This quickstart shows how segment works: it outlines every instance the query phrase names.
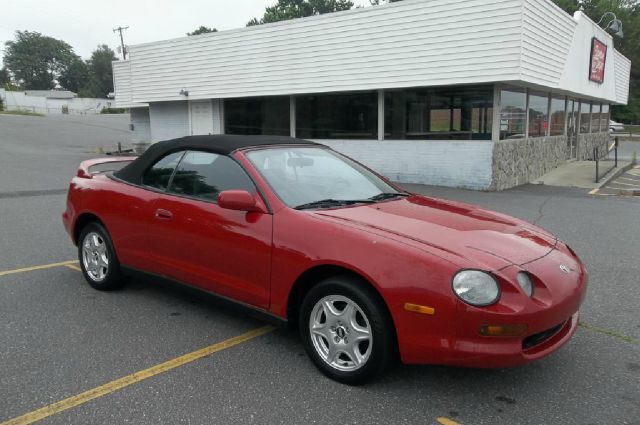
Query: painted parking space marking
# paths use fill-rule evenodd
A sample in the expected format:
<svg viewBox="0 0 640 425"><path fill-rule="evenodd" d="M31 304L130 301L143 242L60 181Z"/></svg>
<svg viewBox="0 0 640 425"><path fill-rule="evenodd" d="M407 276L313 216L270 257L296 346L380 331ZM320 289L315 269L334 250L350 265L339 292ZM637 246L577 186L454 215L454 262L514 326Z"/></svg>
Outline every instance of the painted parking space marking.
<svg viewBox="0 0 640 425"><path fill-rule="evenodd" d="M78 262L76 259L71 261L67 261L63 262L32 266L28 267L4 271L0 271L0 277L10 275L29 272L32 271L48 269L52 268L68 266L77 264Z"/></svg>
<svg viewBox="0 0 640 425"><path fill-rule="evenodd" d="M631 344L636 344L639 342L634 338L611 330L598 327L580 321L579 326L587 330L609 336L625 342Z"/></svg>
<svg viewBox="0 0 640 425"><path fill-rule="evenodd" d="M104 396L139 382L195 361L207 356L249 341L273 331L275 327L267 325L192 352L149 368L120 378L105 384L38 409L15 418L4 421L0 425L23 425L30 424Z"/></svg>
<svg viewBox="0 0 640 425"><path fill-rule="evenodd" d="M66 267L73 270L81 272L82 271L81 268L73 264L67 264Z"/></svg>
<svg viewBox="0 0 640 425"><path fill-rule="evenodd" d="M610 184L615 185L621 185L635 187L639 187L640 185L640 184L636 182L635 184L625 183L627 182L623 182L617 181L622 179L619 179L615 181Z"/></svg>
<svg viewBox="0 0 640 425"><path fill-rule="evenodd" d="M439 417L436 419L439 424L444 425L460 425L459 423L448 418L444 417Z"/></svg>

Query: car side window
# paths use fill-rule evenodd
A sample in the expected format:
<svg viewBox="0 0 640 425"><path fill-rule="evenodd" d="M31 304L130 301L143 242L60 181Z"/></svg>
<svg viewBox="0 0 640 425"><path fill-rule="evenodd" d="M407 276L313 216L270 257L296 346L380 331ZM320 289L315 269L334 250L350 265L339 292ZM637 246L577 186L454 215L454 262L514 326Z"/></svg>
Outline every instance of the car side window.
<svg viewBox="0 0 640 425"><path fill-rule="evenodd" d="M185 151L180 151L168 155L164 157L147 170L143 176L142 181L143 185L162 190L167 190L171 177L180 160L185 153Z"/></svg>
<svg viewBox="0 0 640 425"><path fill-rule="evenodd" d="M183 158L176 171L169 192L216 202L219 193L226 190L246 190L251 193L255 193L255 186L242 167L229 157L208 152L190 151Z"/></svg>

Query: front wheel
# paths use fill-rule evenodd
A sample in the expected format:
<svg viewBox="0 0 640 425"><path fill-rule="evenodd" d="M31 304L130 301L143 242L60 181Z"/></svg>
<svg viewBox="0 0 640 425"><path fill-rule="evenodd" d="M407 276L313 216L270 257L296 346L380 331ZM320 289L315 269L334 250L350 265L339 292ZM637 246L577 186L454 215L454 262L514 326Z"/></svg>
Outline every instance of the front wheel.
<svg viewBox="0 0 640 425"><path fill-rule="evenodd" d="M123 286L125 279L121 272L117 257L107 230L100 223L89 223L82 231L79 238L78 249L78 253L80 265L85 278L90 285L97 290L108 291L117 289Z"/></svg>
<svg viewBox="0 0 640 425"><path fill-rule="evenodd" d="M300 332L307 352L317 367L326 375L334 380L353 385L363 383L382 373L390 363L394 350L394 334L390 318L382 301L363 281L346 276L328 278L312 288L302 302L299 321Z"/></svg>

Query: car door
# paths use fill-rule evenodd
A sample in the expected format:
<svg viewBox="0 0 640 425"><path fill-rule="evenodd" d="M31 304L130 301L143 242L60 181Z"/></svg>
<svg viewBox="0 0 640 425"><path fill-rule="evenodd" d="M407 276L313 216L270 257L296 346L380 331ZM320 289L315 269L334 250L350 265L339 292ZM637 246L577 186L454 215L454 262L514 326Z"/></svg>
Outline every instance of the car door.
<svg viewBox="0 0 640 425"><path fill-rule="evenodd" d="M102 195L100 200L103 204L100 210L105 212L104 220L108 225L110 233L120 261L123 266L158 274L159 266L149 251L149 219L153 214L153 205L156 200L158 192L163 192L167 190L169 181L185 151L168 154L161 158L146 171L141 180L141 186L133 185L121 185L121 190L116 196L108 195Z"/></svg>
<svg viewBox="0 0 640 425"><path fill-rule="evenodd" d="M167 192L159 195L153 206L154 214L149 233L149 237L152 254L161 266L163 274L177 280L262 308L268 308L270 296L270 278L272 231L272 216L266 213L228 210L219 207L216 202L218 194L224 190L243 189L258 197L258 193L252 181L239 164L229 157L208 152L190 151L184 155L173 176Z"/></svg>

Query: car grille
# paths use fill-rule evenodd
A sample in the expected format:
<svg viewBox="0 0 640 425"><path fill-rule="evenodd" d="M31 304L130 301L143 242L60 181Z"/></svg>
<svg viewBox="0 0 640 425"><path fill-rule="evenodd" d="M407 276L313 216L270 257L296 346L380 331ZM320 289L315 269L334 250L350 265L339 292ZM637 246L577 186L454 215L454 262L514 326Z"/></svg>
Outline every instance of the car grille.
<svg viewBox="0 0 640 425"><path fill-rule="evenodd" d="M549 329L536 334L531 335L524 339L522 345L524 350L531 348L544 342L552 337L559 332L566 323L565 321Z"/></svg>

